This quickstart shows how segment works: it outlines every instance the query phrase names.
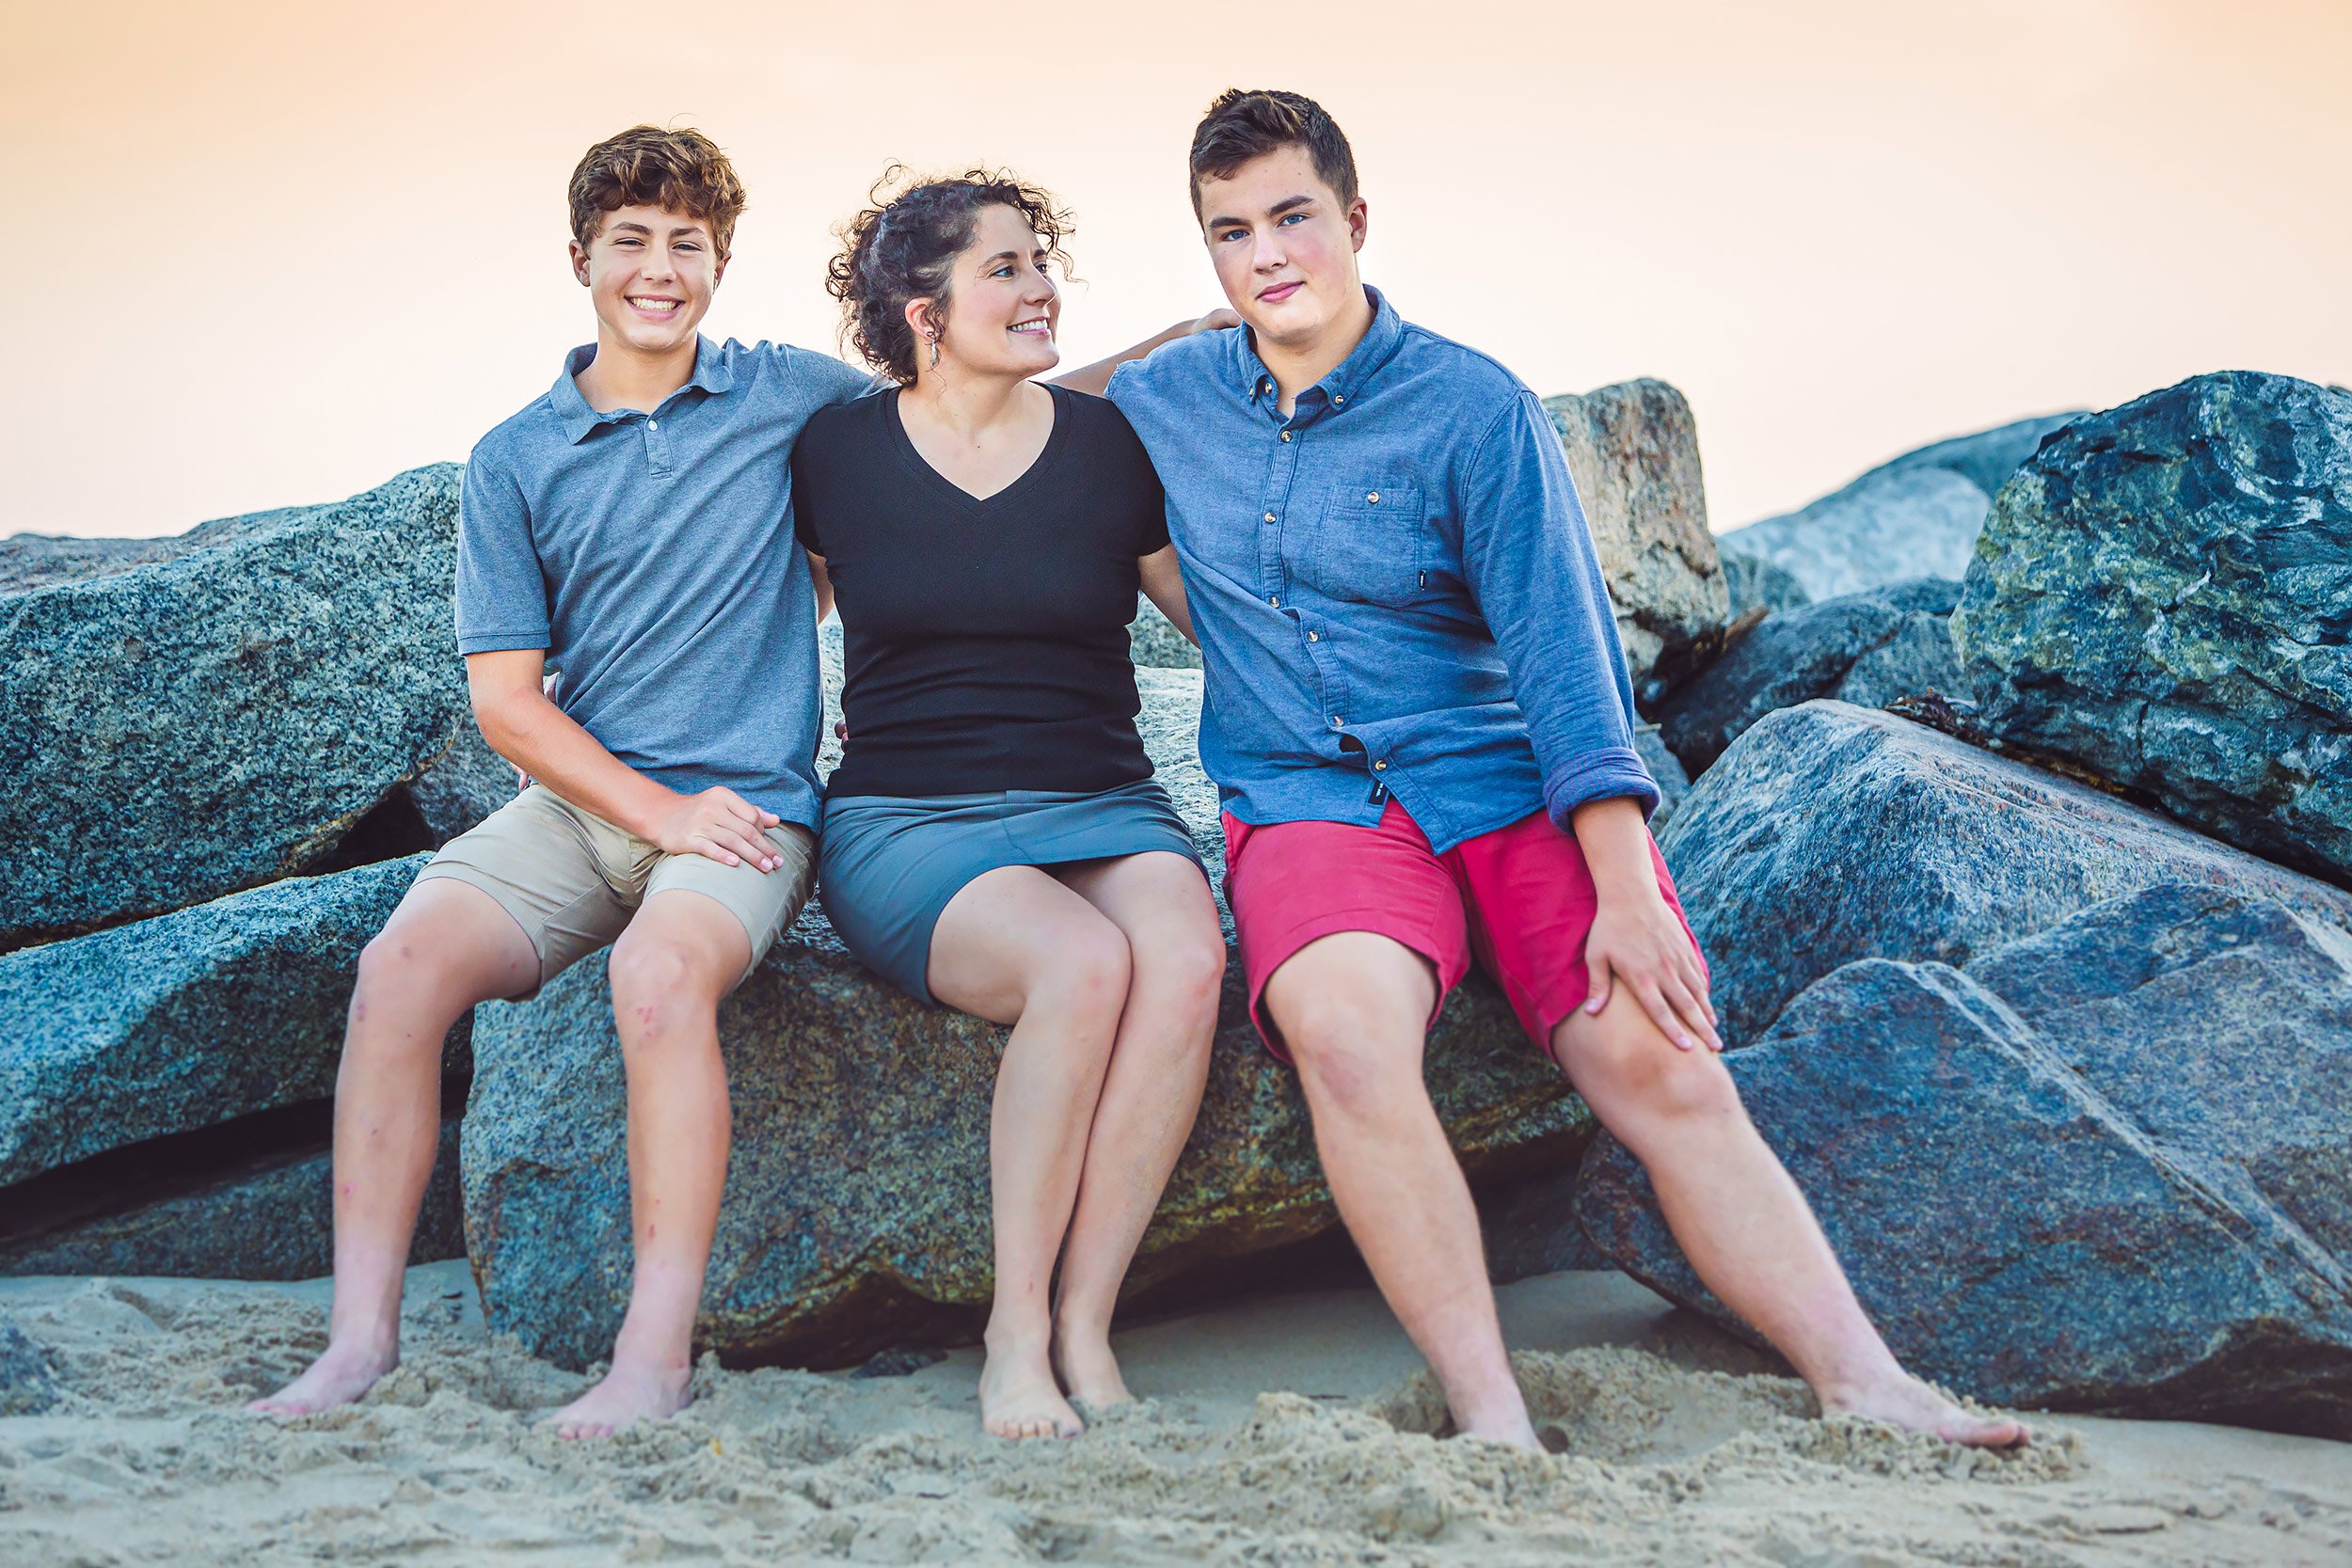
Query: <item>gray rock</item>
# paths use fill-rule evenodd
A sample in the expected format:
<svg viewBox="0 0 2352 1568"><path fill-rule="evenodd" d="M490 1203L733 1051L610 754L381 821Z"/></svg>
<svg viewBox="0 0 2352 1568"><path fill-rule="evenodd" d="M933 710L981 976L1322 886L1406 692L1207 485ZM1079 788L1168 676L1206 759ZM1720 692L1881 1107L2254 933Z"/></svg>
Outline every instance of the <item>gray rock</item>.
<svg viewBox="0 0 2352 1568"><path fill-rule="evenodd" d="M320 1150L287 1158L268 1158L185 1191L0 1242L0 1275L91 1275L298 1281L326 1275L333 1270L331 1152ZM438 1159L427 1188L409 1256L411 1265L465 1256L458 1179L458 1121L444 1122Z"/></svg>
<svg viewBox="0 0 2352 1568"><path fill-rule="evenodd" d="M1708 531L1694 419L1680 392L1662 381L1644 379L1543 400L1560 436L1596 545L1636 691L1647 703L1678 680L1689 651L1721 630L1731 616L1714 537Z"/></svg>
<svg viewBox="0 0 2352 1568"><path fill-rule="evenodd" d="M2155 800L2175 816L2244 848L2336 879L2352 881L2352 397L2308 383L2252 372L2203 375L2074 423L2035 455L2001 495L1971 567L1955 626L1985 728L2006 747L2058 757Z"/></svg>
<svg viewBox="0 0 2352 1568"><path fill-rule="evenodd" d="M1649 823L1652 833L1662 832L1690 788L1690 780L1680 762L1667 748L1656 725L1637 724L1635 728L1635 749L1659 787L1661 799Z"/></svg>
<svg viewBox="0 0 2352 1568"><path fill-rule="evenodd" d="M215 1125L251 1113L331 1096L358 951L389 916L422 864L421 856L317 878L291 879L135 925L0 956L0 1183L9 1183L147 1139ZM449 1070L464 1070L463 1025L449 1044Z"/></svg>
<svg viewBox="0 0 2352 1568"><path fill-rule="evenodd" d="M1724 656L1670 696L1657 710L1663 740L1693 776L1702 772L1747 728L1769 712L1817 698L1833 698L1869 706L1931 689L1949 695L1966 690L1946 624L1962 587L1958 581L1930 578L1844 595L1772 616L1737 641Z"/></svg>
<svg viewBox="0 0 2352 1568"><path fill-rule="evenodd" d="M208 521L180 534L151 537L86 537L22 532L0 540L0 594L10 594L117 573L134 566L163 562L218 541L223 535L274 524L305 510L294 508Z"/></svg>
<svg viewBox="0 0 2352 1568"><path fill-rule="evenodd" d="M413 471L345 502L207 524L202 539L166 559L0 597L0 768L10 783L0 798L0 836L15 847L0 863L0 948L56 938L186 906L317 864L369 811L443 752L469 717L462 666L453 651L449 604L459 470L444 465Z"/></svg>
<svg viewBox="0 0 2352 1568"><path fill-rule="evenodd" d="M813 909L721 1011L733 1101L734 1155L697 1338L724 1352L842 1367L891 1347L969 1339L982 1321L991 1283L987 1141L990 1099L1004 1031L951 1010L920 1008L858 968ZM624 1306L631 1260L626 1181L625 1099L603 964L578 964L530 1006L485 1006L475 1034L478 1067L462 1141L467 1227L488 1323L542 1355L578 1366L606 1354ZM1243 1014L1238 964L1232 966L1204 1110L1130 1278L1136 1291L1171 1288L1330 1228L1336 1222L1294 1075L1263 1055ZM1467 1167L1483 1180L1565 1162L1586 1135L1587 1115L1559 1074L1528 1047L1499 993L1477 981L1452 999L1430 1044L1432 1087ZM1144 740L1213 868L1221 864L1214 794L1192 752L1201 678L1193 672L1142 670Z"/></svg>
<svg viewBox="0 0 2352 1568"><path fill-rule="evenodd" d="M1730 1044L1752 1042L1801 990L1839 965L1868 957L1963 964L1978 952L2043 930L2088 906L2163 881L2190 881L2278 898L2305 915L2352 926L2352 895L2233 849L2123 800L1963 743L1885 713L1817 701L1767 715L1697 780L1661 841L1687 914L1711 966L1711 991Z"/></svg>
<svg viewBox="0 0 2352 1568"><path fill-rule="evenodd" d="M466 832L516 797L520 788L514 766L492 751L473 722L462 722L446 752L400 790L418 814L425 841L436 848Z"/></svg>
<svg viewBox="0 0 2352 1568"><path fill-rule="evenodd" d="M1175 669L1201 669L1200 652L1147 597L1138 596L1137 615L1130 626L1131 656L1136 666Z"/></svg>
<svg viewBox="0 0 2352 1568"><path fill-rule="evenodd" d="M1983 954L1965 970L1870 959L1838 969L1800 995L1764 1039L1730 1061L1752 1116L1809 1196L1863 1300L1899 1354L1925 1376L1997 1403L2177 1418L2218 1419L2352 1437L2352 936L2265 900L2199 885L2165 885L2097 906L2036 937ZM1606 1254L1669 1297L1747 1332L1696 1280L1674 1245L1635 1161L1603 1134L1581 1170L1579 1219Z"/></svg>
<svg viewBox="0 0 2352 1568"><path fill-rule="evenodd" d="M1724 555L1743 554L1777 564L1794 575L1813 600L1832 598L1910 578L1961 578L1990 507L1992 495L2045 436L2078 416L2068 413L2027 420L1919 448L1866 473L1840 489L1796 511L1724 532L1717 541Z"/></svg>
<svg viewBox="0 0 2352 1568"><path fill-rule="evenodd" d="M1489 1279L1496 1285L1563 1272L1617 1272L1619 1264L1588 1237L1576 1217L1580 1164L1572 1163L1480 1196L1480 1220Z"/></svg>
<svg viewBox="0 0 2352 1568"><path fill-rule="evenodd" d="M1730 613L1734 619L1758 605L1776 615L1815 602L1792 571L1771 561L1735 549L1724 549L1721 559L1728 594Z"/></svg>
<svg viewBox="0 0 2352 1568"><path fill-rule="evenodd" d="M55 1407L57 1398L51 1355L12 1323L0 1318L0 1418L40 1415Z"/></svg>

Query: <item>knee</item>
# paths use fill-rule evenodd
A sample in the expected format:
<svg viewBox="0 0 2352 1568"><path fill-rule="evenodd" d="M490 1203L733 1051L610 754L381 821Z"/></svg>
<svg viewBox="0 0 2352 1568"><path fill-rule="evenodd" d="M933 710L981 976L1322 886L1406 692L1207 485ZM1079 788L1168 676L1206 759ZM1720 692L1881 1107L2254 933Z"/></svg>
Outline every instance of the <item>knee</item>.
<svg viewBox="0 0 2352 1568"><path fill-rule="evenodd" d="M1151 960L1158 985L1163 988L1168 1005L1192 1021L1214 1020L1220 1002L1229 957L1220 932L1213 929L1205 932L1185 932L1181 939L1155 946Z"/></svg>
<svg viewBox="0 0 2352 1568"><path fill-rule="evenodd" d="M1282 1024L1283 1037L1313 1106L1348 1115L1369 1115L1420 1087L1419 1053L1388 1037L1398 1035L1400 1022L1387 1010L1347 995L1324 995L1301 1004Z"/></svg>
<svg viewBox="0 0 2352 1568"><path fill-rule="evenodd" d="M1132 950L1123 933L1108 920L1098 919L1073 928L1056 945L1049 973L1031 994L1057 1009L1093 1021L1114 1025L1123 1009L1135 969Z"/></svg>
<svg viewBox="0 0 2352 1568"><path fill-rule="evenodd" d="M690 1011L716 1005L704 973L708 968L685 944L664 938L631 938L626 934L612 948L607 965L615 1011L624 1023L635 1026L623 1029L623 1044L647 1043L667 1033L666 1025Z"/></svg>
<svg viewBox="0 0 2352 1568"><path fill-rule="evenodd" d="M399 921L388 926L363 946L358 958L353 1001L355 1014L380 1004L429 1001L456 986L459 976L455 956L430 933Z"/></svg>
<svg viewBox="0 0 2352 1568"><path fill-rule="evenodd" d="M1736 1086L1721 1056L1703 1048L1687 1052L1676 1046L1643 1014L1612 1021L1567 1040L1562 1056L1573 1084L1597 1111L1621 1116L1635 1115L1657 1120L1697 1121L1742 1115Z"/></svg>

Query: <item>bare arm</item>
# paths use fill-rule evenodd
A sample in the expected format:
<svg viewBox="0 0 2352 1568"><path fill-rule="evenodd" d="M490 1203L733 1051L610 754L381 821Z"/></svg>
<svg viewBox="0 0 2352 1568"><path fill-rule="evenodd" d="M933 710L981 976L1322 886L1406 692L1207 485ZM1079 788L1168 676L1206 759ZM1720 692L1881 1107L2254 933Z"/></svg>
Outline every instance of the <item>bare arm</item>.
<svg viewBox="0 0 2352 1568"><path fill-rule="evenodd" d="M561 711L543 690L544 649L484 652L466 657L469 694L476 721L491 748L565 800L673 853L698 853L731 866L748 861L765 873L781 863L763 832L781 819L720 786L689 797L671 790L621 763L580 725Z"/></svg>
<svg viewBox="0 0 2352 1568"><path fill-rule="evenodd" d="M1138 560L1142 592L1187 639L1198 646L1199 639L1193 626L1175 547L1171 545Z"/></svg>
<svg viewBox="0 0 2352 1568"><path fill-rule="evenodd" d="M1120 364L1143 357L1163 344L1200 331L1239 326L1240 317L1230 309L1220 308L1194 321L1181 322L1119 354L1055 378L1053 384L1097 396L1105 394L1111 375Z"/></svg>
<svg viewBox="0 0 2352 1568"><path fill-rule="evenodd" d="M820 623L831 613L834 606L834 594L825 559L813 552L805 552L816 591L816 620Z"/></svg>

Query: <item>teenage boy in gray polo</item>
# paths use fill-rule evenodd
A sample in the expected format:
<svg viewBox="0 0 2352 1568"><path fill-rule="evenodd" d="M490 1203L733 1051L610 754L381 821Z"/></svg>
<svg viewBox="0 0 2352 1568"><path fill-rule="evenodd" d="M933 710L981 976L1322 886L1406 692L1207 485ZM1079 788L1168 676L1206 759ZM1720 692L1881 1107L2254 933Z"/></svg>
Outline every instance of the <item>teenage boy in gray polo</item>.
<svg viewBox="0 0 2352 1568"><path fill-rule="evenodd" d="M810 892L820 792L814 771L820 695L814 630L830 596L792 535L787 455L811 412L861 393L870 378L827 356L787 346L709 342L696 331L724 271L744 193L724 154L699 133L640 126L591 148L570 180L571 261L597 316L596 342L571 352L552 388L485 436L468 461L462 496L455 619L475 716L491 746L539 783L437 854L360 959L338 1083L334 1152L335 1286L328 1348L299 1379L248 1409L294 1417L356 1400L398 1363L402 1276L437 1142L440 1043L456 1020L482 1000L527 998L572 961L606 945L628 1085L634 1276L607 1377L551 1418L563 1436L596 1436L683 1407L697 1308L725 1174L731 1124L715 1011L795 916ZM1115 358L1061 378L1080 390L1101 391ZM1175 326L1120 358L1218 320Z"/></svg>
<svg viewBox="0 0 2352 1568"><path fill-rule="evenodd" d="M1336 1205L1388 1300L1437 1374L1464 1433L1533 1449L1537 1443L1503 1349L1470 1196L1422 1082L1422 1038L1438 1006L1475 958L1498 979L1535 1045L1565 1069L1602 1122L1645 1162L1676 1235L1701 1278L1788 1355L1824 1404L1976 1445L2022 1441L2019 1423L1973 1415L1904 1372L1865 1316L1803 1197L1748 1120L1719 1055L1704 966L1645 822L1657 793L1632 749L1631 699L1605 587L1556 437L1536 398L1496 361L1406 321L1359 276L1368 216L1346 140L1323 108L1293 92L1232 92L1218 99L1195 133L1190 165L1196 211L1215 269L1246 330L1193 339L1119 372L1109 387L1158 468L1206 673L1200 753L1227 808L1227 888L1253 1010L1269 1046L1296 1064Z"/></svg>

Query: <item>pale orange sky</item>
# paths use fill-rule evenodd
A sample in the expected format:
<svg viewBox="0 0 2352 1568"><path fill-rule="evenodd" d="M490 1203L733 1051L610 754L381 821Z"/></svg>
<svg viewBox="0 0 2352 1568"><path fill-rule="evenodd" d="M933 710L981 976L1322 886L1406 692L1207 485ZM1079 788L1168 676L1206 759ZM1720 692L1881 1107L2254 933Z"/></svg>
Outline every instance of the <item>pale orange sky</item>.
<svg viewBox="0 0 2352 1568"><path fill-rule="evenodd" d="M1218 302L1184 196L1184 150L1200 109L1226 85L1293 87L1325 102L1353 139L1373 219L1363 270L1408 316L1496 355L1547 395L1646 373L1675 381L1695 406L1716 528L1797 505L1888 455L1942 436L2060 406L2105 406L2199 372L2236 366L2352 382L2352 5L2343 0L2059 0L1355 4L1057 8L959 5L327 4L5 4L0 110L17 182L9 245L17 307L0 406L0 531L167 533L217 515L342 497L421 462L463 456L476 436L544 388L594 322L564 262L565 176L590 141L638 120L697 124L730 150L753 198L707 331L834 347L836 317L819 284L831 236L884 164L1004 163L1058 191L1079 217L1062 346L1074 364Z"/></svg>

